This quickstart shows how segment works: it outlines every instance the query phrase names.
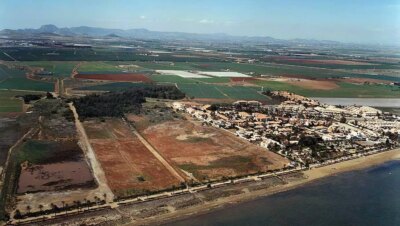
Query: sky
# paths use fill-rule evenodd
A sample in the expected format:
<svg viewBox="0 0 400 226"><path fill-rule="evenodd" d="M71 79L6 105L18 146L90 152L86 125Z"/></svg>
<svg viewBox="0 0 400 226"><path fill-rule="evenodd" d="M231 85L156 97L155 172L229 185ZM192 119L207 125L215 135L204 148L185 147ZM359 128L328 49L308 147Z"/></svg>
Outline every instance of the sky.
<svg viewBox="0 0 400 226"><path fill-rule="evenodd" d="M233 35L256 36L270 36L275 38L290 39L297 38L340 41L345 42L383 44L400 44L400 0L56 0L0 0L0 29L37 28L45 24L53 24L59 27L89 26L126 29L135 28L144 28L156 31L173 31L197 33L225 33Z"/></svg>

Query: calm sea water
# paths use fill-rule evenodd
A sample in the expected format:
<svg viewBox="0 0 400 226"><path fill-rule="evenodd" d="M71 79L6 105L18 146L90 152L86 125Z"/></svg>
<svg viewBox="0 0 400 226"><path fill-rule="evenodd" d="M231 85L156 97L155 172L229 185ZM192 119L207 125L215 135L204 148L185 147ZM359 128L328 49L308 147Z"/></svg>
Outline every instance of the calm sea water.
<svg viewBox="0 0 400 226"><path fill-rule="evenodd" d="M368 225L375 226L393 226L400 225L400 161L392 161L373 168L346 173L323 179L308 185L289 191L240 204L231 206L205 214L169 224L176 226L218 226L222 225L237 226L263 226L272 225L293 226L300 225L310 226L314 225L335 226L339 225L350 226L364 226Z"/></svg>

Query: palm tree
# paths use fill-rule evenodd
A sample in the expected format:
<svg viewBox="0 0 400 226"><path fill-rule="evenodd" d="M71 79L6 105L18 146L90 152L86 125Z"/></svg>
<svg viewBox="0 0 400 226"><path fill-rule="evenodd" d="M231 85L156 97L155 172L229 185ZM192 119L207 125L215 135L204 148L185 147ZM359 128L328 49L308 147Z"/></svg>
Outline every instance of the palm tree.
<svg viewBox="0 0 400 226"><path fill-rule="evenodd" d="M79 200L77 201L76 202L78 209L78 213L80 211L80 207L81 203Z"/></svg>
<svg viewBox="0 0 400 226"><path fill-rule="evenodd" d="M57 206L53 203L50 204L52 209L54 212L54 216L56 216L56 210Z"/></svg>
<svg viewBox="0 0 400 226"><path fill-rule="evenodd" d="M64 209L65 207L65 213L67 214L68 209L69 205L70 204L66 203Z"/></svg>

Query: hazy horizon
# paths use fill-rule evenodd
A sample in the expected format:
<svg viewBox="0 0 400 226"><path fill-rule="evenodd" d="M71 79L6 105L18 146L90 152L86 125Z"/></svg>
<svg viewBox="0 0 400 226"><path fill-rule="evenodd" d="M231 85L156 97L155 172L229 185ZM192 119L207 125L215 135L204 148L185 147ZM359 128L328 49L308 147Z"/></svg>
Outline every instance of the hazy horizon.
<svg viewBox="0 0 400 226"><path fill-rule="evenodd" d="M350 2L342 0L333 2L327 1L300 1L289 0L279 1L275 0L266 2L261 0L241 1L214 1L206 0L201 2L177 0L173 1L169 0L164 1L156 0L146 2L121 0L117 1L100 0L76 1L78 0L64 1L2 0L0 8L0 29L13 29L36 28L46 24L53 24L59 27L68 27L85 26L106 28L127 29L143 28L154 31L182 32L207 34L222 33L238 36L268 36L281 39L310 39L369 44L385 44L396 45L400 44L400 0L368 1L355 0ZM27 6L22 9L21 5Z"/></svg>

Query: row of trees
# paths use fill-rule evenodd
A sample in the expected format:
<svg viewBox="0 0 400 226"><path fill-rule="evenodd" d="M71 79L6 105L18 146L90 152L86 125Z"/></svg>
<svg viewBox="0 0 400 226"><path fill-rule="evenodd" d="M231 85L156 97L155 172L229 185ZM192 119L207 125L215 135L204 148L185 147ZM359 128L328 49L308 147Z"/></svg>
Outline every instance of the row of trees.
<svg viewBox="0 0 400 226"><path fill-rule="evenodd" d="M23 219L29 217L36 217L48 214L52 214L57 215L55 214L59 213L71 211L77 209L78 211L87 209L87 210L91 207L97 205L102 205L106 203L106 199L107 195L103 193L104 199L101 198L97 196L94 197L94 200L90 200L85 198L83 201L72 201L74 202L69 204L64 201L61 202L63 206L57 206L56 204L52 203L50 205L50 209L45 209L43 205L41 204L37 206L39 210L39 211L32 212L33 207L29 205L26 206L26 209L24 215L18 208L15 212L14 217L16 219Z"/></svg>
<svg viewBox="0 0 400 226"><path fill-rule="evenodd" d="M133 88L123 92L110 92L102 94L95 94L86 96L78 99L74 99L73 101L81 118L83 119L91 117L121 117L125 113L140 113L141 109L141 104L145 102L146 97L152 98L169 99L180 99L185 97L185 94L175 87L173 86L161 86L153 85L155 86Z"/></svg>

